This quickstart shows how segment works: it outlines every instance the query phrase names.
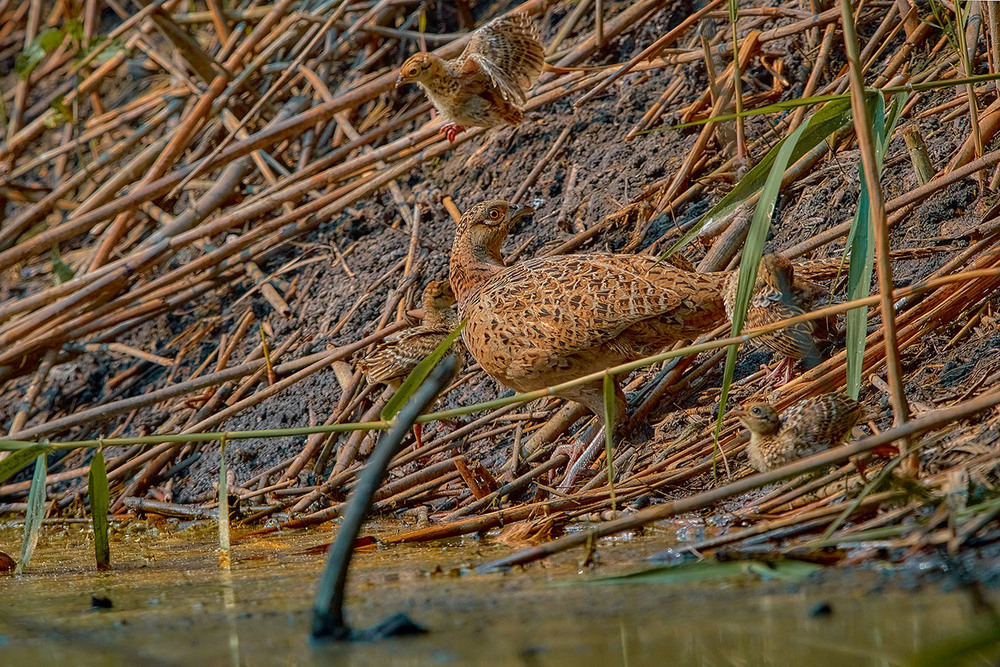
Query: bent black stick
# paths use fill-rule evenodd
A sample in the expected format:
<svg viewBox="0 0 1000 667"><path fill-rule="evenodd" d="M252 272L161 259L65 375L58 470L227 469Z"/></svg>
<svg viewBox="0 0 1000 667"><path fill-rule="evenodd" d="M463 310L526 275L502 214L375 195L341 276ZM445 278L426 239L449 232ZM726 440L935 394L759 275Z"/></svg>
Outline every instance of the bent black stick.
<svg viewBox="0 0 1000 667"><path fill-rule="evenodd" d="M320 580L314 605L311 638L313 642L340 641L366 641L399 635L420 633L424 631L403 614L396 614L374 627L361 630L352 630L346 623L344 617L344 593L349 565L359 531L370 508L373 497L386 473L390 462L399 450L404 437L408 434L417 417L427 409L451 380L457 364L455 355L448 355L435 368L397 415L395 425L382 436L363 471L352 494L336 539L330 548L327 564Z"/></svg>

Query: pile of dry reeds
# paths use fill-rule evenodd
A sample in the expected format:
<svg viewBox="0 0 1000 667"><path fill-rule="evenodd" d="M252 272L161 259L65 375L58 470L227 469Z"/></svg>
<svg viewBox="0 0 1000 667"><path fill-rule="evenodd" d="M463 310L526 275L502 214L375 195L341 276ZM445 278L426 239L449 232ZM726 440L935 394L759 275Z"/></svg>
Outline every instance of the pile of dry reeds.
<svg viewBox="0 0 1000 667"><path fill-rule="evenodd" d="M0 0L0 64L15 69L3 78L4 143L0 144L0 386L12 416L0 468L5 511L30 510L31 479L7 479L37 459L59 468L41 480L52 516L85 498L92 451L106 448L111 514L131 510L197 517L216 504L214 491L190 505L156 501L201 449L220 439L226 420L287 390L314 373L333 368L341 389L337 404L303 428L226 433L226 439L304 435L285 459L248 479L223 479L250 523L271 515L288 528L336 519L361 467L384 402L350 365L351 356L405 326L419 261L422 210L404 182L467 142L485 142L482 131L463 132L453 147L438 135L424 99L411 93L406 107L392 88L400 61L419 47L457 55L474 24L466 2L429 9L410 0L278 0L274 4L205 0L203 12L175 0L53 2ZM884 162L916 184L883 203L877 180L869 180L881 292L865 301L873 318L861 365L869 405L891 397L894 425L841 449L766 475L742 476L745 432L728 417L717 435L708 414L676 411L647 443L619 443L612 466L600 459L568 494L553 492L567 460L550 452L583 412L551 398L527 406L517 397L431 416L480 415L455 430L434 429L422 448L398 455L373 508L379 512L410 510L434 524L394 537L393 542L429 540L504 527L509 539L545 540L574 518L594 519L597 527L514 556L506 562L525 561L603 535L700 508L809 469L838 468L808 482L800 478L747 502L739 513L748 526L689 546L700 551L770 538L791 550L872 538L912 545L994 539L997 501L968 502L968 488L993 489L1000 450L972 434L993 428L989 410L1000 402L995 368L984 366L963 393L927 407L907 403L904 383L918 371L900 364L943 336L954 346L991 321L993 292L1000 283L1000 226L983 203L998 191L1000 150L989 150L1000 123L1000 98L989 75L1000 67L1000 21L993 3L974 1L930 12L905 0L854 7L845 40L842 6L819 11L797 0L774 7L736 7L711 0L650 40L647 26L678 8L661 0L614 3L531 0L519 5L475 8L477 23L504 12L526 12L542 26L551 65L527 104L541 113L564 101L581 109L638 77L656 81L661 93L635 126L614 129L627 142L666 124L697 121L690 150L604 220L584 221L550 253L572 252L626 229L626 250L659 253L694 235L701 199L718 200L779 142L856 86L909 94L897 116L911 152L890 150ZM317 353L299 332L277 340L268 321L291 316L303 291L291 244L386 188L412 241L405 261L361 295L357 305L394 280L374 333ZM889 230L904 227L922 202L967 179L979 179L972 231L934 239L895 258L946 252L946 262L890 296ZM706 341L689 354L662 355L655 365L628 369L633 424L643 425L657 407L693 397L716 402L726 343ZM833 175L850 181L839 155L858 149L867 166L874 153L873 135L858 119L856 115L789 162L779 185L788 198ZM702 272L736 267L761 188L746 189L737 206L701 230L700 246L686 250ZM85 355L132 359L69 411L42 410L39 396L59 390L59 368ZM236 295L209 324L194 317L174 339L136 344L135 330L216 294ZM843 351L783 388L779 405L845 385L848 357ZM832 211L820 231L781 251L791 257L839 255L854 210ZM969 135L935 172L917 121ZM536 151L534 170L511 198L524 197L570 140L569 128ZM904 452L888 463L875 461L863 480L848 458L894 441ZM795 99L804 100L752 123L717 117ZM581 67L618 52L629 37L638 45L633 56L609 68ZM154 406L168 416L149 435L132 421ZM459 31L441 36L422 32L428 16L445 16ZM746 86L739 74L753 68L770 71L769 86ZM892 471L908 450L923 456L922 474L909 460L909 478ZM648 235L663 218L683 221L649 242ZM798 55L802 77L791 73L784 50ZM154 388L143 380L152 367L162 367ZM211 334L218 343L189 366ZM267 302L256 313L243 294ZM733 385L741 399L755 390Z"/></svg>

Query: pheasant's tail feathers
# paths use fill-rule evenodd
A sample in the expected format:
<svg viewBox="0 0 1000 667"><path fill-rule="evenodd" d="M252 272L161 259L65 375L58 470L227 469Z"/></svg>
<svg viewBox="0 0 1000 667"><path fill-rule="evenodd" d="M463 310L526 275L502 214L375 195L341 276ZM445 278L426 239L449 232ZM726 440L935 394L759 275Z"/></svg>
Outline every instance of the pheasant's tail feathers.
<svg viewBox="0 0 1000 667"><path fill-rule="evenodd" d="M391 381L400 374L396 357L390 347L380 346L356 363L357 368L374 384Z"/></svg>

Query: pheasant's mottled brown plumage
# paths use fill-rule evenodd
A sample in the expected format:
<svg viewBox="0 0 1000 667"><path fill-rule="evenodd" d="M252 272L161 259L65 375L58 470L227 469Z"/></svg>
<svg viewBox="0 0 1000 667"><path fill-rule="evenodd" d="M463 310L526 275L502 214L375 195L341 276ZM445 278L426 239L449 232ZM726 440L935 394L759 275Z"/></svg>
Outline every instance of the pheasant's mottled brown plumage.
<svg viewBox="0 0 1000 667"><path fill-rule="evenodd" d="M502 124L519 125L522 119L521 107L526 101L526 94L543 69L544 53L536 29L528 16L521 14L497 18L476 31L461 54L453 60L447 61L431 53L421 52L410 57L401 68L396 84L417 83L422 87L435 107L448 123L442 130L452 142L456 134L468 127L490 127Z"/></svg>
<svg viewBox="0 0 1000 667"><path fill-rule="evenodd" d="M358 362L357 366L372 383L383 383L397 389L413 369L425 358L432 353L459 324L458 315L450 308L455 302L455 296L448 281L433 281L428 284L423 293L424 318L421 324L389 336L370 353ZM464 361L464 352L462 342L457 342L451 350L459 357L459 369Z"/></svg>
<svg viewBox="0 0 1000 667"><path fill-rule="evenodd" d="M518 391L530 391L560 383L655 353L674 342L707 332L724 320L722 292L727 273L701 274L684 271L646 255L586 254L536 258L506 267L499 256L502 243L524 211L502 200L494 200L475 205L461 219L451 255L450 274L461 317L467 321L463 334L467 348L487 373L503 384ZM599 415L603 413L601 381L560 393L583 404ZM619 395L619 414L624 414L623 398Z"/></svg>
<svg viewBox="0 0 1000 667"><path fill-rule="evenodd" d="M787 258L776 254L762 256L746 318L746 327L759 327L803 314L809 311L826 296L826 290L816 283L796 277L793 265ZM822 320L797 323L759 338L761 344L793 361L802 360L809 366L815 365L821 359L817 341L831 338L836 325L835 321ZM730 276L725 289L726 315L732 318L738 283L738 272Z"/></svg>
<svg viewBox="0 0 1000 667"><path fill-rule="evenodd" d="M841 444L861 417L862 409L858 402L840 393L828 393L799 401L790 407L780 417L773 407L765 403L751 403L735 413L751 433L748 451L751 465L758 471L770 470Z"/></svg>

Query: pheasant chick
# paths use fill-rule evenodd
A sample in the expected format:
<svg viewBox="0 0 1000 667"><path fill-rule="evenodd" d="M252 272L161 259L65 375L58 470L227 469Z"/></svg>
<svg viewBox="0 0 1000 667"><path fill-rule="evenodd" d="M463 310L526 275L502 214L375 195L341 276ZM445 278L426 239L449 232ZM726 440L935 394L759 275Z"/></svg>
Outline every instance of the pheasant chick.
<svg viewBox="0 0 1000 667"><path fill-rule="evenodd" d="M515 126L522 122L522 108L526 101L526 94L541 72L544 64L544 52L534 25L526 15L517 14L495 19L474 32L462 53L454 60L445 60L432 53L424 52L416 53L403 63L395 86L411 83L419 84L446 123L440 130L452 144L457 134L469 127L491 127L504 124Z"/></svg>
<svg viewBox="0 0 1000 667"><path fill-rule="evenodd" d="M802 400L791 406L781 416L771 405L764 403L751 403L734 412L750 431L749 456L752 467L761 472L768 471L837 446L841 444L861 417L862 409L860 403L840 393L828 393Z"/></svg>

